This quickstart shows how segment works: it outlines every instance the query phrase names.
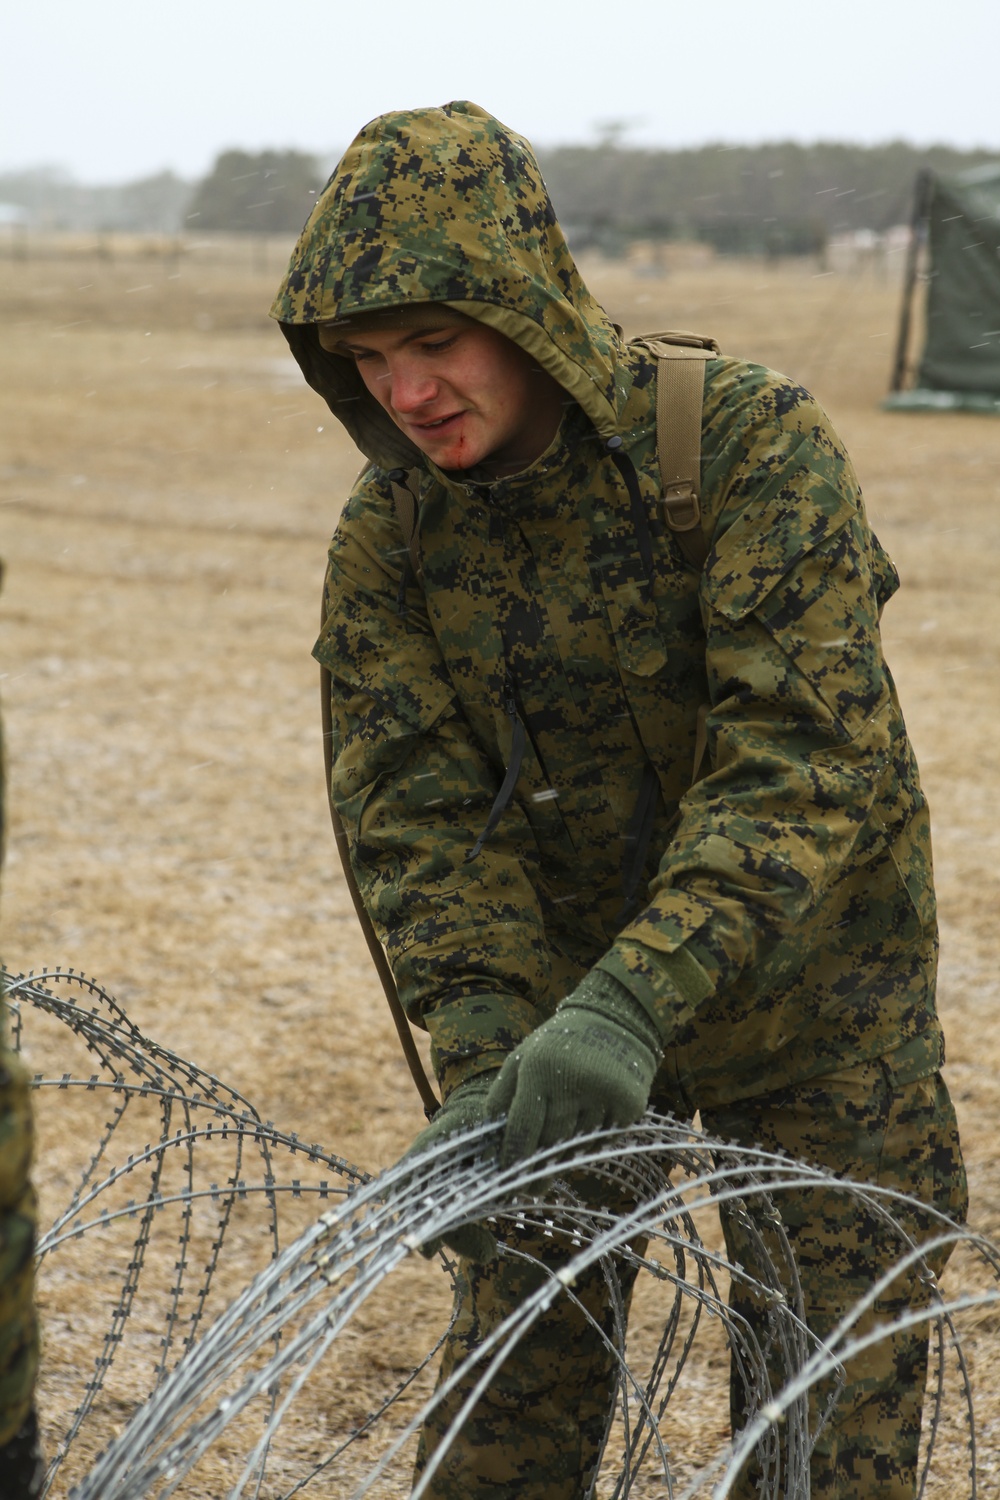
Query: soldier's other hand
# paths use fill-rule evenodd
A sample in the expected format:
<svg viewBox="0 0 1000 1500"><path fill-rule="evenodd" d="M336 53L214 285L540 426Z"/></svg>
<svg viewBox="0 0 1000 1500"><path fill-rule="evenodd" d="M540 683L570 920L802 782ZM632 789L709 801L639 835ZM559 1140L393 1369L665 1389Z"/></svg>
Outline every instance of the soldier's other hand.
<svg viewBox="0 0 1000 1500"><path fill-rule="evenodd" d="M499 1071L495 1069L468 1080L454 1089L432 1120L416 1138L400 1161L406 1162L451 1136L467 1132L486 1120L486 1100L491 1086ZM420 1254L429 1259L436 1255L443 1245L471 1261L483 1263L494 1258L497 1253L496 1239L482 1224L472 1223L455 1228L420 1245Z"/></svg>
<svg viewBox="0 0 1000 1500"><path fill-rule="evenodd" d="M650 1015L626 987L601 970L592 970L549 1019L528 1036L507 1059L490 1089L486 1104L488 1118L507 1116L500 1152L501 1167L506 1167L540 1149L600 1128L631 1125L644 1114L662 1053L659 1033Z"/></svg>

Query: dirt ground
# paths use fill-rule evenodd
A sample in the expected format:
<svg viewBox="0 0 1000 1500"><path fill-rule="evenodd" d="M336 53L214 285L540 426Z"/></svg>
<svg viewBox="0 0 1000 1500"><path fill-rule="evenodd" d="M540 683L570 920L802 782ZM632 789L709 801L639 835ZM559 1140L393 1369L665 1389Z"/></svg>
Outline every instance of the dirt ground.
<svg viewBox="0 0 1000 1500"><path fill-rule="evenodd" d="M0 474L0 551L5 561L0 682L8 747L10 824L4 881L2 953L13 971L67 964L99 978L144 1031L248 1095L263 1115L373 1172L396 1159L423 1122L341 879L328 825L318 733L317 671L310 657L327 539L360 460L334 420L303 383L266 313L288 247L235 242L225 250L104 244L100 255L84 244L39 246L29 259L0 259L0 386L5 414ZM887 611L883 632L933 809L942 927L941 1007L949 1036L947 1073L964 1130L975 1226L1000 1240L1000 1173L995 1150L1000 1084L998 895L1000 759L1000 420L955 414L888 414L879 410L893 353L899 292L894 275L678 258L659 273L584 260L592 287L629 332L681 326L715 334L725 349L784 369L817 392L854 455L874 524L900 570L904 587ZM354 1347L360 1370L379 1366L388 1338L423 1339L442 1304L433 1266L390 1284ZM64 1115L45 1102L37 1173L44 1200L72 1143ZM722 1410L696 1401L678 1425L678 1443L711 1452ZM1000 1342L984 1323L972 1357L985 1396L1000 1386ZM987 1399L980 1427L983 1485L996 1484L1000 1417ZM948 1495L968 1494L961 1444L934 1464ZM50 1442L67 1421L55 1381L41 1395ZM42 1283L52 1345L66 1310ZM41 1072L64 1070L43 1048L30 1061ZM247 1268L235 1265L229 1285L242 1287Z"/></svg>

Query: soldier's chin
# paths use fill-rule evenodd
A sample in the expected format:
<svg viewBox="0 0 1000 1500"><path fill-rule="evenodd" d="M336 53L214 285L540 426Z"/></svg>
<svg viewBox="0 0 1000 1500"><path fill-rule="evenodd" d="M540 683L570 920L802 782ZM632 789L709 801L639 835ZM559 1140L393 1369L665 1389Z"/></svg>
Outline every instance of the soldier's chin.
<svg viewBox="0 0 1000 1500"><path fill-rule="evenodd" d="M415 431L411 429L408 436L440 469L460 471L467 469L482 461L486 456L465 430L461 415L437 428Z"/></svg>

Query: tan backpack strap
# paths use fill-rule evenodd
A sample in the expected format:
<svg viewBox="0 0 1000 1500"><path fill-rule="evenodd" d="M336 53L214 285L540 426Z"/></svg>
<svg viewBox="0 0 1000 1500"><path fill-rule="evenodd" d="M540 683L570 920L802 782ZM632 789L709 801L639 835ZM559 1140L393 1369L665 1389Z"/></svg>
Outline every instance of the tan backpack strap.
<svg viewBox="0 0 1000 1500"><path fill-rule="evenodd" d="M705 361L719 354L716 341L689 334L671 333L654 335L639 341L657 357L657 451L663 495L664 515L689 565L701 573L709 551L700 506L701 452ZM692 786L701 778L708 749L707 721L711 706L705 703L698 709L691 781Z"/></svg>
<svg viewBox="0 0 1000 1500"><path fill-rule="evenodd" d="M406 470L399 468L387 472L398 519L409 554L414 577L423 585L423 574L419 543L419 473L417 469Z"/></svg>
<svg viewBox="0 0 1000 1500"><path fill-rule="evenodd" d="M720 352L718 343L713 337L701 335L687 330L668 330L642 335L632 341L642 345L661 357L684 358L716 358Z"/></svg>
<svg viewBox="0 0 1000 1500"><path fill-rule="evenodd" d="M687 561L700 572L708 555L708 544L703 530L700 504L701 428L704 382L704 363L700 360L661 358L658 365L657 410L657 450L661 477L663 514Z"/></svg>
<svg viewBox="0 0 1000 1500"><path fill-rule="evenodd" d="M441 1107L425 1074L406 1015L403 1010L390 966L362 898L352 866L347 835L333 801L332 782L333 743L332 731L331 678L328 670L321 666L320 671L322 732L326 783L329 807L334 834L346 880L360 925L389 1005L390 1011L409 1070L422 1100L426 1117L430 1120ZM322 623L325 623L325 608Z"/></svg>
<svg viewBox="0 0 1000 1500"><path fill-rule="evenodd" d="M718 355L716 340L682 331L651 334L639 340L657 359L657 452L660 470L664 519L674 534L687 562L700 572L708 555L708 542L703 529L700 504L701 440L705 361Z"/></svg>

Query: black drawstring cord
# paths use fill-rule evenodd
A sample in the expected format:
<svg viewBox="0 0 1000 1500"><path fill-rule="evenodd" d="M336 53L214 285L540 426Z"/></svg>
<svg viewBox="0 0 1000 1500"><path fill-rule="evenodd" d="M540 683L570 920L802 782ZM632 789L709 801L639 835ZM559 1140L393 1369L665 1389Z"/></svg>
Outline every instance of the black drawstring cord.
<svg viewBox="0 0 1000 1500"><path fill-rule="evenodd" d="M636 895L644 869L649 849L659 789L659 776L654 766L648 761L644 768L640 788L624 839L625 851L622 866L621 884L623 901L618 921L623 924L633 913Z"/></svg>
<svg viewBox="0 0 1000 1500"><path fill-rule="evenodd" d="M510 758L504 779L492 806L486 825L464 862L468 863L477 858L486 843L493 833L512 798L520 772L527 741L527 733L517 709L512 680L508 667L505 679L503 704L511 726L512 738Z"/></svg>
<svg viewBox="0 0 1000 1500"><path fill-rule="evenodd" d="M647 762L636 804L625 838L625 853L622 872L623 906L621 921L625 920L633 903L646 862L660 781L654 767ZM512 799L520 772L527 741L526 729L518 713L509 664L506 668L503 704L511 726L512 741L510 758L504 779L493 804L485 827L465 860L466 864L478 857ZM634 464L623 450L623 439L615 434L604 444L625 484L629 497L633 525L648 586L651 591L654 572L653 542Z"/></svg>
<svg viewBox="0 0 1000 1500"><path fill-rule="evenodd" d="M605 447L625 483L629 498L633 527L648 585L651 590L654 576L654 559L653 542L634 464L623 448L623 440L620 435L614 435L606 441Z"/></svg>

